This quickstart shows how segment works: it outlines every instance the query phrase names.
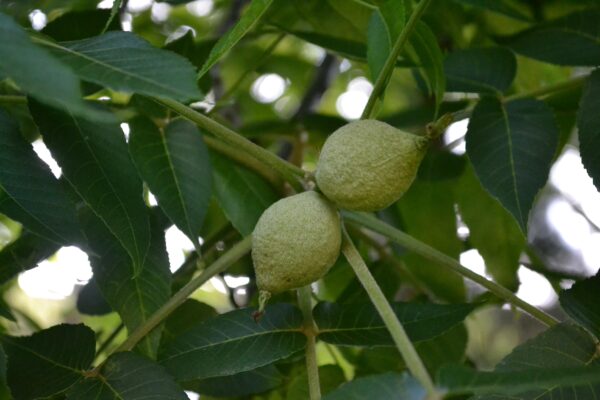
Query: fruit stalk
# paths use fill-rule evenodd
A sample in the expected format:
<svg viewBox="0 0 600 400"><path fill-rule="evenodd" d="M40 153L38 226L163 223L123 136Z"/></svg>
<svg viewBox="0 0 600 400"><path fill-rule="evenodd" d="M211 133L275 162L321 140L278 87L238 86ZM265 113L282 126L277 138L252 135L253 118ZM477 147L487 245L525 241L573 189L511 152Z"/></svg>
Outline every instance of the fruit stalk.
<svg viewBox="0 0 600 400"><path fill-rule="evenodd" d="M302 312L304 320L304 327L303 331L307 338L307 343L305 351L310 400L317 400L321 399L320 384L316 351L316 329L312 314L312 308L313 308L311 296L312 291L310 285L308 285L298 289L298 304Z"/></svg>
<svg viewBox="0 0 600 400"><path fill-rule="evenodd" d="M364 288L387 328L401 354L404 359L409 370L425 389L430 399L439 399L440 397L424 364L409 338L405 330L395 314L391 306L354 245L345 228L343 228L343 235L342 252L353 269L357 277Z"/></svg>
<svg viewBox="0 0 600 400"><path fill-rule="evenodd" d="M522 300L509 290L502 286L468 269L452 258L436 250L430 246L413 238L407 234L382 222L371 216L365 213L347 212L343 212L344 220L356 223L385 236L391 240L401 245L407 249L427 259L440 264L482 286L500 298L524 311L545 324L549 326L556 325L559 321L542 310Z"/></svg>

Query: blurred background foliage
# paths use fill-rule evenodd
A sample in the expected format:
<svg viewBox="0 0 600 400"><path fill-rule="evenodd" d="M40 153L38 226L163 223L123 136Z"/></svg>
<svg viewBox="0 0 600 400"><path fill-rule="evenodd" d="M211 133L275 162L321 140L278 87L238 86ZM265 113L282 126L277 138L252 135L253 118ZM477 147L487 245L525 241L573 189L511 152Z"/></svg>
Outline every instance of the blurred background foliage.
<svg viewBox="0 0 600 400"><path fill-rule="evenodd" d="M466 120L453 124L431 149L411 190L396 204L379 214L381 218L517 292L522 298L553 313L558 313L556 291L597 272L600 259L600 196L581 165L574 127L581 88L550 96L544 100L554 110L562 139L547 185L539 195L531 215L528 237L524 238L510 214L484 191L466 162L464 143ZM313 171L320 148L327 135L347 121L359 118L373 86L366 62L366 34L373 0L278 0L258 28L247 34L198 85L207 98L195 104L259 144ZM10 254L29 255L20 259L38 267L2 280L2 295L13 311L16 322L1 318L0 330L21 336L62 322L83 322L98 332L101 343L113 332L116 336L109 349L126 337L117 315L108 308L95 287L87 256L76 248L50 249L47 255L27 253L28 248L13 248L21 234L21 226L0 214L0 248L15 250L0 252L0 270L11 262ZM243 0L124 0L117 21L109 28L133 31L154 45L180 53L200 68L217 39L237 21L248 2ZM435 0L424 17L446 56L462 49L492 46L538 22L554 19L591 5L594 0L517 0L509 1ZM428 367L433 370L443 362L467 359L481 368L491 368L518 344L539 332L541 327L527 316L502 307L486 306L471 314L466 323L435 339L418 345ZM357 230L352 232L387 295L398 300L458 301L478 298L481 289L425 260L386 242L383 238ZM18 20L24 26L62 41L80 39L98 34L111 12L112 0L0 0L0 9ZM169 331L182 332L190 315L200 319L235 308L254 304L256 295L251 260L246 256L224 275L212 279L195 294L185 307L169 319L163 340L168 340ZM420 133L434 117L435 103L411 59L402 59L391 78L380 118L402 129ZM346 378L404 368L395 350L345 348L319 343L318 351L323 388L335 387ZM517 75L507 94L531 91L588 71L584 68L560 67L517 55ZM232 226L223 212L222 196L212 200L202 232L204 256L209 263L240 238L239 226ZM230 198L245 195L239 188L262 186L272 202L284 193L280 183L241 169L232 161L213 153L214 174L236 179L234 187L216 183L212 193L227 193ZM292 359L264 373L263 380L250 376L260 392L286 381L269 398L306 399L306 378L302 363ZM366 296L342 258L318 286L318 299L341 302ZM196 270L190 241L172 225L165 232L175 287L181 286ZM165 110L139 96L127 96L86 84L85 92L91 98L111 97L115 110L124 118L139 113L158 119L167 117ZM24 106L6 105L42 158L51 161ZM462 109L475 98L469 94L448 92L440 105L443 112ZM223 381L206 381L186 389L220 397ZM1 93L11 93L11 88L4 84ZM281 299L292 299L292 294L282 294Z"/></svg>

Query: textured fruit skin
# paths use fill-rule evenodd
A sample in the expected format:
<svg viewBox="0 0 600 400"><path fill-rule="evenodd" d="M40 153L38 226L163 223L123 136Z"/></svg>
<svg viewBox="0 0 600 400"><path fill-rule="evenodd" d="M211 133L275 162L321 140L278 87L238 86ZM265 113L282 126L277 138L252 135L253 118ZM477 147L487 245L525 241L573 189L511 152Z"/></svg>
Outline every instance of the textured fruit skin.
<svg viewBox="0 0 600 400"><path fill-rule="evenodd" d="M322 149L316 170L316 181L321 191L340 208L358 211L377 211L385 208L400 198L412 183L417 173L419 165L428 147L429 139L399 130L383 122L375 120L363 120L350 123L340 128L328 137Z"/></svg>
<svg viewBox="0 0 600 400"><path fill-rule="evenodd" d="M262 214L253 232L252 253L258 288L262 291L267 291L273 294L307 285L321 278L335 262L340 252L341 240L341 226L339 214L335 207L321 195L312 190L282 199L272 205Z"/></svg>

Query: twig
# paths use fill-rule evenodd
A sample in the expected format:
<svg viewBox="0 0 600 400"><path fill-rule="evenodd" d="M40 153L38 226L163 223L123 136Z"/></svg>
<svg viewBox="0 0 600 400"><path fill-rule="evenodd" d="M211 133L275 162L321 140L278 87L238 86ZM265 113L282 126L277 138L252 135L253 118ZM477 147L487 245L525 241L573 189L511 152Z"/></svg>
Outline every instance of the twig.
<svg viewBox="0 0 600 400"><path fill-rule="evenodd" d="M357 277L368 294L406 363L408 368L414 376L426 390L431 399L441 399L424 364L397 317L388 301L352 242L347 232L344 227L343 232L343 237L342 252L353 269Z"/></svg>
<svg viewBox="0 0 600 400"><path fill-rule="evenodd" d="M230 129L210 118L174 100L162 98L154 100L159 103L173 110L196 124L229 145L245 153L245 157L252 157L261 161L277 172L287 181L298 189L302 189L302 180L305 175L305 171L298 167L280 158L276 155L253 143Z"/></svg>
<svg viewBox="0 0 600 400"><path fill-rule="evenodd" d="M321 397L319 376L316 349L316 329L312 314L312 302L311 295L312 291L310 285L298 289L298 303L303 315L303 331L307 339L307 343L305 351L310 400L319 400Z"/></svg>
<svg viewBox="0 0 600 400"><path fill-rule="evenodd" d="M119 334L124 328L125 327L123 323L120 323L107 338L98 348L96 352L96 358L106 350L116 338Z"/></svg>
<svg viewBox="0 0 600 400"><path fill-rule="evenodd" d="M141 325L130 334L126 341L119 346L115 352L131 350L138 342L155 328L201 286L212 277L226 269L250 251L251 245L251 237L249 236L239 242L217 260L210 266L205 269L200 275L193 279L173 296L160 308L154 313Z"/></svg>
<svg viewBox="0 0 600 400"><path fill-rule="evenodd" d="M416 253L429 260L436 262L473 281L484 287L500 298L530 314L530 315L549 326L556 325L559 321L542 310L524 301L518 297L512 292L504 287L476 273L463 266L457 261L443 253L397 229L388 225L365 213L345 212L343 213L345 220L356 223L381 234L398 243L407 249Z"/></svg>

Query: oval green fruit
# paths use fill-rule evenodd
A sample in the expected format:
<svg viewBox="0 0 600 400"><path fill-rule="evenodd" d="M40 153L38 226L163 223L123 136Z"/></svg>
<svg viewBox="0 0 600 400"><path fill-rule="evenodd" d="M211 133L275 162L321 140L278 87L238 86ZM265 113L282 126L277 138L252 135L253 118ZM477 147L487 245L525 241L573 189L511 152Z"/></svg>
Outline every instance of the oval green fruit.
<svg viewBox="0 0 600 400"><path fill-rule="evenodd" d="M317 166L316 181L321 191L340 208L358 211L377 211L385 208L400 198L412 183L429 144L429 139L399 130L383 122L375 120L363 120L350 123L340 128L328 137L322 149Z"/></svg>
<svg viewBox="0 0 600 400"><path fill-rule="evenodd" d="M312 190L282 199L272 205L262 214L253 232L252 245L252 255L258 287L263 298L266 292L273 294L307 285L321 278L335 262L340 252L341 240L341 224L339 214L335 207L321 195Z"/></svg>

